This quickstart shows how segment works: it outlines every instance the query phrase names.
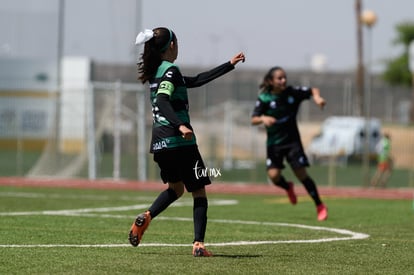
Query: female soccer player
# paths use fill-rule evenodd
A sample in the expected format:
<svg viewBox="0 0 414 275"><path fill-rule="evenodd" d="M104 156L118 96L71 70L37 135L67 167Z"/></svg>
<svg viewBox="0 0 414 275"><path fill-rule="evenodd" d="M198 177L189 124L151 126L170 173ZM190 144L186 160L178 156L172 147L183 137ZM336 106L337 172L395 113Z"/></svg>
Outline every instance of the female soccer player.
<svg viewBox="0 0 414 275"><path fill-rule="evenodd" d="M151 221L171 204L184 194L184 186L187 191L192 193L193 203L194 240L192 254L197 257L202 256L212 256L212 253L205 249L204 240L207 222L207 213L208 203L205 186L211 183L208 176L204 177L195 173L194 168L205 169L203 161L198 149L193 129L190 124L187 88L199 87L232 70L238 62L246 60L243 53L238 53L229 61L209 71L200 74L194 77L183 77L179 69L174 63L178 54L178 47L177 38L174 32L167 28L160 27L153 30L146 30L138 34L136 44L144 44L144 51L138 64L139 79L143 83L149 82L153 117L153 126L150 152L154 154L154 160L160 168L161 177L164 183L168 183L168 188L160 193L148 210L138 215L132 225L129 235L129 241L134 246L138 246L146 229Z"/></svg>
<svg viewBox="0 0 414 275"><path fill-rule="evenodd" d="M284 158L289 163L297 179L300 180L316 204L317 212L317 217L319 221L327 220L328 215L327 208L322 202L319 196L316 185L305 169L310 165L304 152L298 128L296 117L300 104L303 100L308 99L312 96L315 103L323 109L325 101L320 95L319 89L315 88L287 86L287 80L285 71L280 67L272 67L264 77L263 81L260 86L261 92L258 97L252 116L251 121L252 125L258 125L263 123L267 131L267 158L266 163L268 176L273 184L286 190L290 201L293 205L297 203L297 199L294 189L293 183L286 181L282 174L282 169L284 169Z"/></svg>

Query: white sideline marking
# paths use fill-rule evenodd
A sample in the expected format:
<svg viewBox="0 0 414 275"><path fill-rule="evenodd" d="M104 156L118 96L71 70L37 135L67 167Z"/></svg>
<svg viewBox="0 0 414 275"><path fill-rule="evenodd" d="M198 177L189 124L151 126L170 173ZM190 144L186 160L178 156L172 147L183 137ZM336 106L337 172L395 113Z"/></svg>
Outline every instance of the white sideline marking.
<svg viewBox="0 0 414 275"><path fill-rule="evenodd" d="M315 243L352 240L359 240L368 238L369 234L359 233L344 229L333 228L318 226L311 226L299 224L295 224L271 222L250 221L236 220L213 219L208 222L218 223L269 226L292 227L310 230L333 232L342 235L346 235L343 237L335 237L315 239L296 240L240 241L213 243L205 243L209 246L233 246L252 245L275 244L310 243ZM92 208L65 210L53 210L26 212L6 212L0 213L1 216L45 215L78 216L112 218L131 218L127 215L97 214L107 212L145 209L149 206L146 204L138 204L136 205L114 207ZM124 247L131 247L131 244L39 244L23 245L11 244L0 244L0 248L54 248L63 247L86 248L101 248ZM192 246L192 244L178 244L156 243L142 243L139 247L177 247ZM234 205L239 202L236 200L211 200L208 205ZM192 222L192 218L178 217L157 217L157 220L166 220ZM187 206L192 206L193 201L176 202L170 206L176 207Z"/></svg>

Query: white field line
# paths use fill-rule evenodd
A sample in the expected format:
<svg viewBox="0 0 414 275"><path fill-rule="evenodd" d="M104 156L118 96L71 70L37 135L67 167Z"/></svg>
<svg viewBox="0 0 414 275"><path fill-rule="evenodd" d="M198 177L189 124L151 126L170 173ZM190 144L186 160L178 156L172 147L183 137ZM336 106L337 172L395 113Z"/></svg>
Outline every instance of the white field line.
<svg viewBox="0 0 414 275"><path fill-rule="evenodd" d="M242 221L243 220L208 220L213 223L239 224L264 226L285 227L292 227L310 230L323 231L335 233L346 236L342 237L337 237L313 239L297 240L279 240L257 241L238 241L214 243L205 243L209 246L235 246L254 245L277 244L315 243L352 240L359 240L368 238L369 234L359 233L344 229L332 228L317 226L311 226L299 224L280 223L272 222ZM130 244L44 244L22 245L15 245L11 244L9 245L0 245L0 248L44 248L63 247L86 248L102 248L125 247L130 247ZM192 244L178 244L156 243L142 243L139 247L179 247L192 246ZM156 220L166 220L192 222L192 218L174 217L160 217ZM121 218L126 216L117 216Z"/></svg>
<svg viewBox="0 0 414 275"><path fill-rule="evenodd" d="M0 216L25 216L32 215L30 216L37 215L56 215L73 216L77 216L83 213L92 213L96 212L100 213L105 212L121 211L140 210L148 208L149 204L138 204L134 205L113 207L91 208L78 209L56 210L33 211L15 212L0 212ZM236 200L210 200L209 205L213 206L234 205L239 202ZM175 207L192 206L194 201L188 200L186 201L179 201L172 204L171 207Z"/></svg>
<svg viewBox="0 0 414 275"><path fill-rule="evenodd" d="M343 237L335 237L314 239L298 240L240 241L213 243L205 243L210 246L231 246L252 245L275 244L310 243L330 242L335 241L357 240L369 238L369 234L359 233L344 229L332 228L317 226L311 226L299 224L280 223L236 220L213 219L208 221L211 223L238 224L264 226L285 227L294 227L309 230L324 231L343 235ZM114 218L130 218L126 215L96 214L107 212L145 209L149 206L146 204L139 204L135 205L115 207L96 208L92 208L69 210L65 210L22 212L10 212L0 213L1 216L45 215L54 215L77 216L91 217ZM39 248L62 247L90 248L130 247L130 244L36 244L28 245L0 244L0 248ZM192 244L178 244L156 243L142 243L140 247L154 247L167 246L171 247L192 246ZM211 200L208 205L233 205L239 202L235 200ZM188 222L192 222L192 218L178 217L157 217L157 220L167 220ZM183 202L175 202L172 206L178 207L183 206L191 206L193 201Z"/></svg>

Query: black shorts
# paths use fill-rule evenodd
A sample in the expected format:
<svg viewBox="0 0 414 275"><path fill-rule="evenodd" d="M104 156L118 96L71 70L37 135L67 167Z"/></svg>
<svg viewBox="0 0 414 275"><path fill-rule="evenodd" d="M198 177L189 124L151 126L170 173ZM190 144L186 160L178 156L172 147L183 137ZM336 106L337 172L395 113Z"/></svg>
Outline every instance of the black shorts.
<svg viewBox="0 0 414 275"><path fill-rule="evenodd" d="M282 169L286 167L283 164L285 157L292 169L295 169L309 166L309 162L306 155L304 151L301 143L292 143L285 145L272 145L267 147L267 156L266 165L267 169L275 168Z"/></svg>
<svg viewBox="0 0 414 275"><path fill-rule="evenodd" d="M210 177L200 172L205 170L205 166L196 144L192 146L188 146L178 147L175 149L154 153L154 160L160 168L160 175L164 183L174 183L182 181L184 184L187 191L190 192L196 191L211 183Z"/></svg>

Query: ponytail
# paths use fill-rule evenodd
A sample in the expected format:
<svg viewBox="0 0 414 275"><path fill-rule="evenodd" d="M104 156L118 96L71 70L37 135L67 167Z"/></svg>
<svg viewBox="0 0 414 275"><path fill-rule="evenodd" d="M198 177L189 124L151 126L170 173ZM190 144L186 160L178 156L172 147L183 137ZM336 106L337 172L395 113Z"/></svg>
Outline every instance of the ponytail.
<svg viewBox="0 0 414 275"><path fill-rule="evenodd" d="M176 37L173 31L172 31L167 28L161 27L153 30L153 37L146 42L145 41L144 51L141 56L141 61L137 62L139 75L138 79L143 83L144 83L154 78L158 68L162 62L162 55L168 48L171 42L176 42Z"/></svg>

